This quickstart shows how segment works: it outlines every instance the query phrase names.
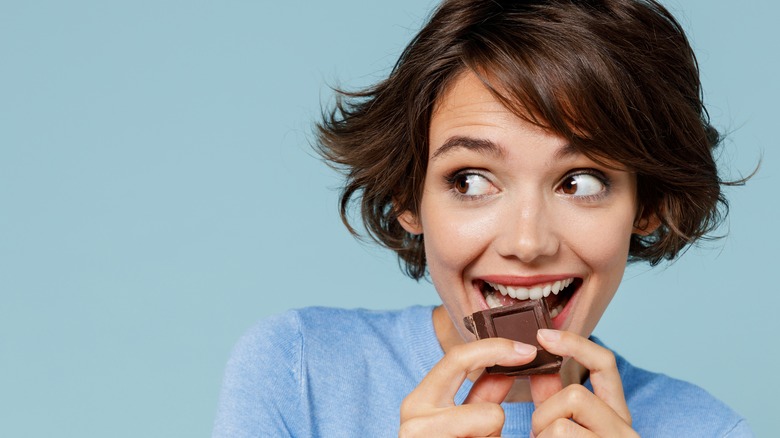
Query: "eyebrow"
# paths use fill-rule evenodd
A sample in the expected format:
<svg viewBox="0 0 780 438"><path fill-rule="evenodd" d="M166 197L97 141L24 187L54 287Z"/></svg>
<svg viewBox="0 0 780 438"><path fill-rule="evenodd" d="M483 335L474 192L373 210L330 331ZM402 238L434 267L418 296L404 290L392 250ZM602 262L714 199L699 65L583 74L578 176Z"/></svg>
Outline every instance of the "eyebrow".
<svg viewBox="0 0 780 438"><path fill-rule="evenodd" d="M556 160L560 160L574 156L583 154L570 143L566 143L560 148L555 152L554 157Z"/></svg>
<svg viewBox="0 0 780 438"><path fill-rule="evenodd" d="M505 150L497 144L490 140L461 136L455 136L450 138L441 146L435 151L430 161L433 161L440 157L449 153L456 149L461 148L477 152L481 154L494 156L497 158L505 158ZM555 151L554 159L559 160L571 157L582 153L570 143L566 143L562 147Z"/></svg>
<svg viewBox="0 0 780 438"><path fill-rule="evenodd" d="M495 156L497 158L503 158L505 154L503 149L495 143L490 140L461 136L455 136L450 138L435 151L430 160L433 161L440 157L449 153L456 149L462 148L482 154Z"/></svg>

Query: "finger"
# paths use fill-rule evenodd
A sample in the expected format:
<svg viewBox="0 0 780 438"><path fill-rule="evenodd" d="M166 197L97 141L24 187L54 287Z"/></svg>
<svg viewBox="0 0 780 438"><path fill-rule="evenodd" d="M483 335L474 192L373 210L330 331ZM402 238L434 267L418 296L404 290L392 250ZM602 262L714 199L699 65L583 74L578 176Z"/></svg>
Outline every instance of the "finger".
<svg viewBox="0 0 780 438"><path fill-rule="evenodd" d="M452 347L442 360L437 363L410 395L415 401L439 407L454 405L453 399L456 393L469 373L487 367L495 365L514 366L529 363L536 357L536 347L502 338L490 338L476 341Z"/></svg>
<svg viewBox="0 0 780 438"><path fill-rule="evenodd" d="M463 404L478 403L493 403L497 404L502 402L506 397L515 381L515 377L496 374L489 374L483 371L483 374L476 380Z"/></svg>
<svg viewBox="0 0 780 438"><path fill-rule="evenodd" d="M554 354L571 357L583 366L589 370L591 383L595 394L623 418L627 423L631 425L631 416L626 403L621 378L617 368L614 354L609 350L585 338L570 332L544 329L538 331L538 339L541 345L548 351Z"/></svg>
<svg viewBox="0 0 780 438"><path fill-rule="evenodd" d="M532 399L536 408L554 394L560 391L563 387L561 379L559 374L546 374L542 375L534 375L530 376L530 387Z"/></svg>
<svg viewBox="0 0 780 438"><path fill-rule="evenodd" d="M598 435L584 428L573 421L566 419L560 418L555 421L538 435L531 435L535 438L552 438L556 437L577 438L597 438Z"/></svg>
<svg viewBox="0 0 780 438"><path fill-rule="evenodd" d="M538 438L542 433L560 420L566 420L570 418L583 427L599 436L625 436L632 432L631 427L609 406L602 400L582 385L576 384L568 386L561 391L553 395L542 405L535 410L532 417L532 429Z"/></svg>
<svg viewBox="0 0 780 438"><path fill-rule="evenodd" d="M438 409L433 413L426 416L416 417L402 423L399 432L399 437L429 437L433 436L442 437L479 437L500 436L505 417L503 409L498 404L490 403L477 403L473 404L454 406Z"/></svg>

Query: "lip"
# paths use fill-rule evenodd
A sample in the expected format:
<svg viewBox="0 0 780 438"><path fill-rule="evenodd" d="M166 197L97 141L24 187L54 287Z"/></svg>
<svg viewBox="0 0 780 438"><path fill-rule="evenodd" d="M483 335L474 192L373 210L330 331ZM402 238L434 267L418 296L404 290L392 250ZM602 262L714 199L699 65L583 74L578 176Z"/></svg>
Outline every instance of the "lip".
<svg viewBox="0 0 780 438"><path fill-rule="evenodd" d="M563 274L544 275L526 276L496 275L481 276L476 278L476 280L482 280L488 282L501 284L506 286L521 287L527 287L573 278L583 278L579 275L567 273Z"/></svg>
<svg viewBox="0 0 780 438"><path fill-rule="evenodd" d="M552 324L554 329L559 330L563 327L569 316L573 307L578 299L583 286L584 285L580 284L575 291L564 307L556 317L551 319Z"/></svg>
<svg viewBox="0 0 780 438"><path fill-rule="evenodd" d="M573 278L580 281L580 282L573 294L559 314L551 320L554 329L561 329L564 325L569 316L574 305L578 298L582 288L582 276L570 273L562 274L539 275L529 276L497 275L489 275L476 277L472 282L473 289L475 293L479 310L485 310L490 308L485 299L478 285L481 281L501 284L506 286L521 287L529 287L552 282Z"/></svg>

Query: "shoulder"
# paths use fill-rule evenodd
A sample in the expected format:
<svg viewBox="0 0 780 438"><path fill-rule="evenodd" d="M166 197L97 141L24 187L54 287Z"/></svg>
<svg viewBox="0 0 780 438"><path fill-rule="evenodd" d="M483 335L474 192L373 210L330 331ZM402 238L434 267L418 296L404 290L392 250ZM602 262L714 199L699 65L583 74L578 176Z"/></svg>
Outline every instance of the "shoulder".
<svg viewBox="0 0 780 438"><path fill-rule="evenodd" d="M384 343L393 344L398 342L402 339L405 328L422 322L420 318L425 314L430 319L430 310L426 311L424 307L412 307L400 310L384 311L361 309L343 309L320 307L311 307L293 311L298 322L301 335L304 339L307 346L325 343L330 351L339 346L349 347L357 343Z"/></svg>
<svg viewBox="0 0 780 438"><path fill-rule="evenodd" d="M237 343L227 364L215 428L215 436L305 436L327 435L326 431L343 431L346 426L340 413L344 409L363 413L366 421L350 424L356 436L376 426L391 427L397 424L397 415L387 415L388 409L399 404L401 399L415 384L417 365L414 354L410 354L410 339L430 325L430 308L414 307L393 311L352 310L318 307L312 307L289 311L263 319L246 332Z"/></svg>
<svg viewBox="0 0 780 438"><path fill-rule="evenodd" d="M339 309L316 307L302 309L295 311L299 327L305 366L309 368L308 376L314 379L324 376L322 366L327 366L331 375L350 376L361 375L366 378L363 384L378 383L385 380L372 378L382 375L402 378L395 373L407 374L411 368L417 368L416 360L420 355L413 350L415 342L427 326L431 326L431 308L416 306L399 310L383 311L360 309Z"/></svg>
<svg viewBox="0 0 780 438"><path fill-rule="evenodd" d="M415 308L392 311L378 311L362 309L345 309L321 307L309 307L299 309L289 310L283 313L264 318L248 330L240 339L234 348L231 360L242 362L256 363L259 354L265 357L271 352L291 359L299 354L299 348L325 342L330 349L340 344L351 344L376 337L394 338L397 330L401 329L404 323L418 313Z"/></svg>
<svg viewBox="0 0 780 438"><path fill-rule="evenodd" d="M311 307L286 311L281 314L265 318L248 330L235 345L229 363L234 368L262 366L270 356L274 357L287 364L300 361L301 357L319 353L324 354L338 353L341 348L355 350L359 344L364 347L368 344L384 345L391 349L393 345L403 344L408 327L430 324L430 307L416 306L399 310L381 311L362 309L345 309L321 307Z"/></svg>
<svg viewBox="0 0 780 438"><path fill-rule="evenodd" d="M293 311L289 311L282 314L270 316L257 323L246 332L238 341L234 347L230 360L238 365L245 365L257 363L257 359L261 356L266 357L270 352L293 359L297 354L296 349L300 347L301 334L300 329L300 320L297 313Z"/></svg>
<svg viewBox="0 0 780 438"><path fill-rule="evenodd" d="M303 382L301 378L301 354L302 344L299 327L301 323L294 312L287 313L266 318L246 332L235 345L225 369L213 437L240 437L261 436L272 431L277 436L293 436L298 425L284 420L284 413L295 407Z"/></svg>
<svg viewBox="0 0 780 438"><path fill-rule="evenodd" d="M254 376L259 366L265 372L284 373L294 380L300 380L300 370L295 370L295 364L300 365L304 356L310 359L312 355L338 353L341 348L354 349L357 344L382 343L383 339L391 343L397 341L398 337L397 331L401 329L412 308L395 311L376 311L361 309L343 309L320 307L299 308L264 318L248 330L235 345L228 363L228 372L239 374L249 372Z"/></svg>
<svg viewBox="0 0 780 438"><path fill-rule="evenodd" d="M733 437L753 437L745 419L705 390L691 383L635 367L619 355L615 354L618 366L623 382L626 399L633 418L633 426L641 436Z"/></svg>
<svg viewBox="0 0 780 438"><path fill-rule="evenodd" d="M310 335L325 331L332 335L337 334L354 334L356 328L371 329L378 327L384 329L392 328L404 315L409 309L387 311L360 309L347 309L323 307L308 307L287 312L294 313L301 324L301 328Z"/></svg>

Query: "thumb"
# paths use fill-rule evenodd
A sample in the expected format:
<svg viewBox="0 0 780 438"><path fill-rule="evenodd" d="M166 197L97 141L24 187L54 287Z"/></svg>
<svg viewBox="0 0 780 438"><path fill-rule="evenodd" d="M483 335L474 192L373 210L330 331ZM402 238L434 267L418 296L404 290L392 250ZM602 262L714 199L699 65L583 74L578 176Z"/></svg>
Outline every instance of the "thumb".
<svg viewBox="0 0 780 438"><path fill-rule="evenodd" d="M537 407L549 398L549 397L558 392L563 388L562 382L559 374L546 374L544 375L534 375L530 376L530 384L531 394L535 407Z"/></svg>
<svg viewBox="0 0 780 438"><path fill-rule="evenodd" d="M511 389L516 378L508 376L495 374L490 374L484 372L475 382L469 394L464 402L465 404L474 403L502 403Z"/></svg>

